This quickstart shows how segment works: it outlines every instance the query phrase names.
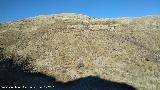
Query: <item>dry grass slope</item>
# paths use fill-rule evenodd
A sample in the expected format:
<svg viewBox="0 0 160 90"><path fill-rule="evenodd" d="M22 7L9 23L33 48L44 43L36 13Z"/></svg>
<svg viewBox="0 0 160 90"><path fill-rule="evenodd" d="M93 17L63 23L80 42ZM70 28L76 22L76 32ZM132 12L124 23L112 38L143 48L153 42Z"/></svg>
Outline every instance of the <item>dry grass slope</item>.
<svg viewBox="0 0 160 90"><path fill-rule="evenodd" d="M30 71L33 72L40 72L46 74L64 82L91 75L98 76L104 79L122 82L127 83L141 90L160 90L160 25L160 16L147 16L139 18L129 18L107 19L97 19L82 15L76 14L56 14L58 15L40 16L26 19L13 22L0 23L0 51L1 58L13 58L17 64L22 64L26 61L28 63L26 68L31 68Z"/></svg>

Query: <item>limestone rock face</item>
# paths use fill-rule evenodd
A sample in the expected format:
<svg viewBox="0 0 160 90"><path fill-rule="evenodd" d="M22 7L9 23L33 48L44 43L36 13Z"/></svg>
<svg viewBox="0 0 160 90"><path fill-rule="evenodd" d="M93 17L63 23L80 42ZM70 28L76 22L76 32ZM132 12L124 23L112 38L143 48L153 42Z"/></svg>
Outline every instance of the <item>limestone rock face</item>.
<svg viewBox="0 0 160 90"><path fill-rule="evenodd" d="M122 82L132 85L136 87L141 90L156 90L160 89L160 16L147 16L139 18L127 18L107 19L103 19L91 18L91 17L78 14L56 14L58 15L39 16L16 21L12 22L0 23L0 58L12 58L18 64L26 64L25 68L29 69L32 72L40 72L50 76L52 76L59 80L64 82L91 75L100 77L104 79Z"/></svg>

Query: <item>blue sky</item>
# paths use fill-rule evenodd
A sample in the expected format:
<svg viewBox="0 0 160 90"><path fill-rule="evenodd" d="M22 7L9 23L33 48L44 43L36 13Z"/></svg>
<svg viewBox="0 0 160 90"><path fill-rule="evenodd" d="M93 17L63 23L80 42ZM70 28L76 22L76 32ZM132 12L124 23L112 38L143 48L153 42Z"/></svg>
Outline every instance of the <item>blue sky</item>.
<svg viewBox="0 0 160 90"><path fill-rule="evenodd" d="M148 15L160 15L160 0L0 0L0 22L17 20L29 17L40 15L56 14L63 13L78 13L87 15L92 17L99 18L107 18L126 17L138 17Z"/></svg>

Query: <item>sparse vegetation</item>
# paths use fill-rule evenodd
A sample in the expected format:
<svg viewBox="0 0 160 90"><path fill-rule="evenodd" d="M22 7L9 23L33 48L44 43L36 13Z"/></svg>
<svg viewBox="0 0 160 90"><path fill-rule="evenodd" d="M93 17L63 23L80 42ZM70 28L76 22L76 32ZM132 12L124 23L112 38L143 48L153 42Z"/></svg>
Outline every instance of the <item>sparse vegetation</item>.
<svg viewBox="0 0 160 90"><path fill-rule="evenodd" d="M5 23L0 23L0 46L1 54L5 58L14 57L15 62L19 64L27 63L27 67L31 67L30 70L32 72L41 72L54 77L59 80L66 82L81 77L92 75L101 77L101 78L120 82L124 82L133 86L141 90L159 90L160 88L160 48L160 16L148 16L140 18L130 18L108 19L96 19L86 16L74 14L62 14L58 15L40 16L23 20L16 22L11 22L6 24L8 25L4 28L1 26L5 26Z"/></svg>

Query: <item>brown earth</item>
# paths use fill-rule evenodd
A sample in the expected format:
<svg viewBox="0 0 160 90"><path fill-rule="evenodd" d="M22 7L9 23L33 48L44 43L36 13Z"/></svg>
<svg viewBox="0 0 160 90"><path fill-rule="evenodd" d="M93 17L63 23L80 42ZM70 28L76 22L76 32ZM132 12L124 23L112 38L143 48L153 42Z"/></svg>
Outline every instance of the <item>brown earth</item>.
<svg viewBox="0 0 160 90"><path fill-rule="evenodd" d="M123 82L131 85L141 90L160 90L160 16L147 16L139 18L128 18L106 19L101 19L93 18L86 16L78 14L56 14L58 15L39 16L22 20L11 22L0 23L0 58L12 58L18 64L25 64L27 69L28 69L32 72L40 72L50 76L54 77L59 80L64 82L91 75L95 76L99 76L101 78L114 81Z"/></svg>

